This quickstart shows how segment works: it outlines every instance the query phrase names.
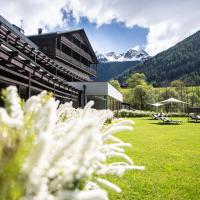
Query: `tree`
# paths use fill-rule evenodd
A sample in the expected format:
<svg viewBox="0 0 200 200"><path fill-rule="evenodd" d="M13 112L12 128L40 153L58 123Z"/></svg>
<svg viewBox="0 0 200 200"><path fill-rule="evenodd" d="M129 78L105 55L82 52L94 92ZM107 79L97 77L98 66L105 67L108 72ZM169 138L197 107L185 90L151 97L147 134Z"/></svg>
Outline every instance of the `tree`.
<svg viewBox="0 0 200 200"><path fill-rule="evenodd" d="M115 79L111 80L110 79L109 83L118 90L120 90L120 85L118 81L119 80L113 80Z"/></svg>
<svg viewBox="0 0 200 200"><path fill-rule="evenodd" d="M166 88L164 88L166 89L162 91L160 95L161 95L160 98L161 96L161 100L165 100L172 97L175 98L179 97L178 96L178 94L175 89L176 88L168 87ZM172 111L169 109L172 109L172 106L170 104L166 104L165 107L166 112ZM176 108L178 108L182 105L176 105Z"/></svg>
<svg viewBox="0 0 200 200"><path fill-rule="evenodd" d="M164 89L161 93L161 100L165 100L172 97L177 98L178 95L175 89L171 87L168 87Z"/></svg>
<svg viewBox="0 0 200 200"><path fill-rule="evenodd" d="M181 80L175 80L171 82L171 86L174 87L178 95L178 98L184 101L186 100L186 92L185 83Z"/></svg>
<svg viewBox="0 0 200 200"><path fill-rule="evenodd" d="M152 97L153 91L153 90L152 86L146 85L137 85L134 89L134 95L133 93L134 99L133 99L135 106L142 110L145 109L149 108L148 103L153 101L153 95Z"/></svg>
<svg viewBox="0 0 200 200"><path fill-rule="evenodd" d="M193 92L190 92L188 96L189 96L189 100L191 107L197 106L197 101L198 103L199 98L197 94Z"/></svg>
<svg viewBox="0 0 200 200"><path fill-rule="evenodd" d="M132 88L130 89L122 90L123 94L123 101L132 105L133 105L133 97L134 99L133 94L134 92Z"/></svg>
<svg viewBox="0 0 200 200"><path fill-rule="evenodd" d="M171 82L171 86L177 88L181 88L185 87L185 83L181 80L175 80Z"/></svg>
<svg viewBox="0 0 200 200"><path fill-rule="evenodd" d="M128 87L133 88L134 88L138 85L144 85L148 84L146 82L146 76L142 73L135 73L131 75L127 80Z"/></svg>
<svg viewBox="0 0 200 200"><path fill-rule="evenodd" d="M147 77L149 82L156 86L169 86L170 82L177 79L181 79L187 81L187 85L200 85L200 46L200 30L186 39L174 46L165 51L162 52L144 61L139 63L129 70L125 71L123 74L124 77L128 76L134 73L145 73L146 77Z"/></svg>

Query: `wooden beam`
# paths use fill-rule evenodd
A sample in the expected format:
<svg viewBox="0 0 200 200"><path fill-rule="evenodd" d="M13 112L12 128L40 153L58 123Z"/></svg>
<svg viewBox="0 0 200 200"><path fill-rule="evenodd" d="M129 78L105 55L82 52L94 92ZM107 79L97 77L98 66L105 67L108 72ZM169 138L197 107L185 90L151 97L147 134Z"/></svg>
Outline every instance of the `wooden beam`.
<svg viewBox="0 0 200 200"><path fill-rule="evenodd" d="M19 54L19 52L15 51L11 51L13 52L10 52L11 57L17 57Z"/></svg>
<svg viewBox="0 0 200 200"><path fill-rule="evenodd" d="M11 64L19 68L19 70L23 70L23 69L27 72L39 78L42 78L42 73L34 69L34 66L30 65L31 63L37 65L32 59L33 55L28 52L31 51L31 53L34 49L25 37L24 38L20 36L20 38L12 29L12 34L10 34L9 39L9 43L5 41L0 43L4 43L6 47L11 48L13 52L16 51L22 57L26 59L26 60L21 59L15 55L17 55L17 53L12 53L9 51L5 49L2 52L0 48L0 55L1 59L6 61ZM55 64L53 60L49 58L44 54L38 50L35 50L40 58L45 64L46 65L50 63L51 66L55 68L54 64ZM62 78L58 77L58 74L53 74L47 69L49 68L40 67L40 68L54 77L55 77L55 80L61 83L65 82L66 80ZM67 88L67 90L77 94L78 91L74 88ZM48 81L49 78L43 77L43 81L52 84L55 82L53 81ZM7 29L3 30L3 36L6 35L6 34ZM65 90L66 90L66 88L60 86L60 89ZM31 78L30 76L30 81L32 81ZM24 49L23 48L22 50L23 46L25 46ZM14 55L15 56L17 57L15 59ZM54 85L57 87L56 84ZM42 64L41 61L40 64ZM6 36L5 39L6 41ZM62 84L57 85L59 85L58 86Z"/></svg>
<svg viewBox="0 0 200 200"><path fill-rule="evenodd" d="M10 29L9 31L8 29L6 32L6 35L10 35L11 33Z"/></svg>
<svg viewBox="0 0 200 200"><path fill-rule="evenodd" d="M31 95L31 73L29 71L29 76L28 89L28 96L30 99Z"/></svg>
<svg viewBox="0 0 200 200"><path fill-rule="evenodd" d="M23 60L23 63L26 65L30 65L31 61L29 60Z"/></svg>

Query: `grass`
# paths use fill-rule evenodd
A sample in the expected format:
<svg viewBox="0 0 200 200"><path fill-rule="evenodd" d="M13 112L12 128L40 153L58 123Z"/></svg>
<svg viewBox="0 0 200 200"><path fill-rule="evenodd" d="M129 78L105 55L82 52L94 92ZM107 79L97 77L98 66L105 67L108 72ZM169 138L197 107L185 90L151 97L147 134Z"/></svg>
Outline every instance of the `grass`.
<svg viewBox="0 0 200 200"><path fill-rule="evenodd" d="M158 124L158 121L150 120L146 118L134 119L136 123L135 130L129 133L122 133L118 134L118 137L132 144L132 148L126 150L127 154L131 157L136 165L143 165L146 167L145 171L130 171L125 174L123 178L110 176L109 179L123 189L122 193L115 194L115 192L109 191L109 196L111 200L136 200L140 199L157 200L155 199L164 200L195 200L200 199L200 189L199 191L200 183L200 123L188 123L186 118L182 119L185 122L181 125L162 125Z"/></svg>

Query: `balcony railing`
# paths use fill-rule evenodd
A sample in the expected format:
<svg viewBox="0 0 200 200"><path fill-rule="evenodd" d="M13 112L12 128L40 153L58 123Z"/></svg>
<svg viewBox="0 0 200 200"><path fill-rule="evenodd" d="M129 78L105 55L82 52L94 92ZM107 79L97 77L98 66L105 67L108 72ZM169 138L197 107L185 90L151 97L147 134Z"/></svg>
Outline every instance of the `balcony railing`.
<svg viewBox="0 0 200 200"><path fill-rule="evenodd" d="M56 49L56 57L57 57L71 64L76 68L92 76L96 76L96 71L93 69L87 66L80 62L68 55L64 53L58 49Z"/></svg>
<svg viewBox="0 0 200 200"><path fill-rule="evenodd" d="M81 55L85 58L88 59L92 64L93 62L93 61L90 55L83 50L79 47L76 45L71 41L65 37L62 36L61 39L62 42L75 51Z"/></svg>

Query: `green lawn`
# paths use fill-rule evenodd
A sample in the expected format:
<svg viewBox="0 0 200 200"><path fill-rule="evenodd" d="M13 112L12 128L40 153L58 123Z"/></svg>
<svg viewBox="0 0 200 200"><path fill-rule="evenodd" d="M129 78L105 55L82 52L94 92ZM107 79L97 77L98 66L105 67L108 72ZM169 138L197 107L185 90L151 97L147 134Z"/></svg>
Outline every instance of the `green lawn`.
<svg viewBox="0 0 200 200"><path fill-rule="evenodd" d="M127 154L131 157L136 165L143 165L146 167L145 171L130 171L125 174L123 178L110 176L109 180L118 185L123 189L122 193L117 194L109 190L110 198L112 200L117 200L115 199L125 200L144 199L153 200L157 199L164 200L195 200L200 199L200 123L188 123L186 118L181 118L185 122L181 125L162 125L158 124L158 121L150 120L146 118L137 118L132 120L136 121L135 130L129 133L121 133L117 135L122 139L132 144L132 148L126 150Z"/></svg>

